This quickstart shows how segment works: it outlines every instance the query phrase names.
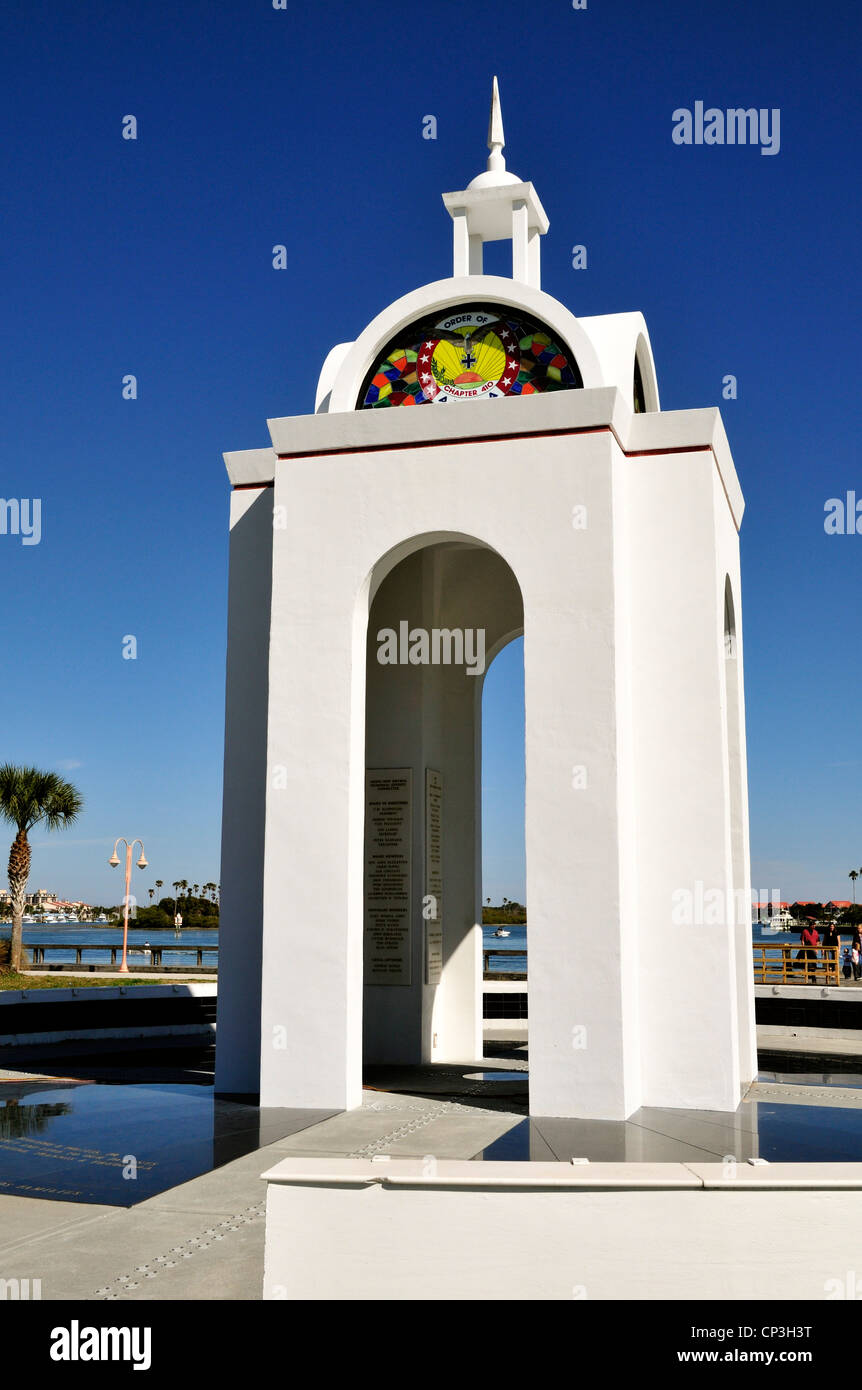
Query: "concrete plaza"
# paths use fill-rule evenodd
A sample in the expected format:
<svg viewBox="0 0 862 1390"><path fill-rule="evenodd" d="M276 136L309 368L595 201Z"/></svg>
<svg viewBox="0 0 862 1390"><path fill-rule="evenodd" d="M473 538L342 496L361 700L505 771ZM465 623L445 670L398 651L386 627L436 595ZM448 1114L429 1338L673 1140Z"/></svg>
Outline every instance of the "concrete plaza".
<svg viewBox="0 0 862 1390"><path fill-rule="evenodd" d="M758 1103L862 1108L862 1090L840 1085L840 1078L817 1077L796 1085L765 1078L754 1083L736 1114L643 1108L625 1122L527 1118L526 1052L519 1048L499 1048L506 1055L486 1058L480 1065L369 1069L361 1107L347 1112L277 1111L280 1137L199 1176L126 1208L0 1193L0 1278L39 1279L44 1300L260 1300L263 1286L265 1188L260 1175L286 1157L363 1159L406 1158L450 1159L516 1158L694 1164L722 1160L732 1153L741 1163L758 1153ZM266 1137L275 1122L262 1111L259 1135ZM24 1080L24 1073L0 1072L0 1084ZM494 1081L477 1079L502 1073L508 1078Z"/></svg>

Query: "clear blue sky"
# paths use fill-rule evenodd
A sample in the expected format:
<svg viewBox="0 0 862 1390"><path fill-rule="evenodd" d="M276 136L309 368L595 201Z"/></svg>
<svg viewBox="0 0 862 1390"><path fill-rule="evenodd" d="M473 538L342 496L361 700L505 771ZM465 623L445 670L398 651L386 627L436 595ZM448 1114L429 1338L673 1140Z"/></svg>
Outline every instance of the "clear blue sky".
<svg viewBox="0 0 862 1390"><path fill-rule="evenodd" d="M116 834L143 835L154 878L218 879L228 498L221 451L267 444L266 417L311 411L319 368L332 343L352 338L395 296L450 273L451 231L439 194L462 186L482 167L491 74L500 78L510 168L535 182L552 222L543 250L543 287L580 315L642 309L650 328L665 409L720 404L722 376L736 374L740 397L721 406L747 503L742 545L753 882L789 897L849 896L848 869L862 866L859 719L862 536L826 537L823 502L862 485L855 417L859 330L859 8L848 3L818 7L796 0L728 0L720 6L599 0L576 12L568 1L394 7L354 0L273 8L270 0L7 4L0 15L2 260L2 496L42 498L42 543L0 535L5 617L2 758L67 769L86 797L87 812L74 831L36 835L31 885L113 902L123 890L105 862ZM486 895L523 898L522 698L516 645L500 658L487 679ZM672 111L695 104L781 108L781 151L673 144ZM588 270L571 269L572 244L588 246ZM121 399L123 374L138 376L139 399ZM272 270L271 247L287 244L288 269ZM120 138L124 115L137 116L138 140ZM438 140L422 140L422 118L437 115ZM124 635L137 636L138 660L122 660Z"/></svg>

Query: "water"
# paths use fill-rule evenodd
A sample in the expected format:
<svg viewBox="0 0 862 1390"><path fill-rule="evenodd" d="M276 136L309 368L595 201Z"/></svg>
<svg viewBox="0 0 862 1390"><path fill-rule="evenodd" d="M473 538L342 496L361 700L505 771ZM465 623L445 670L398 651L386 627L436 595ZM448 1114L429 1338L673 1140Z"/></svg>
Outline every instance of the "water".
<svg viewBox="0 0 862 1390"><path fill-rule="evenodd" d="M523 972L527 970L527 926L510 926L506 927L510 934L507 938L495 938L493 926L483 926L483 949L493 951L502 947L508 950L520 948L525 954L516 956L492 956L489 965L490 970L496 973ZM799 930L776 933L763 931L763 924L752 924L752 944L763 944L776 947L783 945L799 945ZM848 944L850 936L849 929L844 929L843 935L848 939L842 944Z"/></svg>
<svg viewBox="0 0 862 1390"><path fill-rule="evenodd" d="M717 1163L732 1153L741 1164L753 1156L772 1162L862 1162L862 1109L753 1101L739 1108L745 1120L741 1126L736 1115L713 1113L707 1116L676 1110L642 1109L625 1121L570 1120L533 1118L520 1121L476 1156L483 1161L567 1161L573 1156L588 1158L592 1162L638 1162L697 1161Z"/></svg>
<svg viewBox="0 0 862 1390"><path fill-rule="evenodd" d="M268 1110L215 1098L211 1084L94 1084L88 1081L20 1081L0 1082L0 1194L113 1205L127 1207L282 1138L329 1113Z"/></svg>
<svg viewBox="0 0 862 1390"><path fill-rule="evenodd" d="M45 963L76 963L75 945L122 947L123 937L122 926L91 926L85 923L38 927L25 924L23 928L23 946L69 941L70 947L46 952ZM135 955L132 948L143 946L146 941L152 946L218 947L218 929L201 930L183 929L181 936L176 936L173 931L134 927L130 921L128 936L130 969L134 969L135 961L142 965L151 963L149 953ZM162 964L167 965L192 966L197 963L197 951L176 951L165 951ZM88 949L82 956L83 964L109 964L111 960L110 950L101 951ZM0 939L11 937L11 924L0 924ZM203 963L215 967L218 959L217 954L204 954Z"/></svg>
<svg viewBox="0 0 862 1390"><path fill-rule="evenodd" d="M68 940L72 944L122 946L122 927L94 926L83 923L40 927L24 925L24 945ZM511 934L505 938L495 938L493 926L482 926L483 950L517 950L524 953L512 956L492 954L488 968L495 973L522 973L527 971L527 926L512 925L505 928ZM129 947L142 946L147 940L152 945L186 944L190 947L214 947L218 945L218 930L200 930L184 929L181 937L176 937L172 931L149 928L137 928L129 924ZM774 947L799 944L799 932L765 933L761 924L753 924L751 941ZM196 952L182 953L169 951L163 959L163 963L188 966L196 964ZM46 956L46 963L75 962L74 949L49 951ZM86 951L84 959L87 963L110 963L110 952ZM0 924L0 938L9 937L12 927L8 924ZM216 964L217 956L204 957L204 964ZM148 963L148 957L140 954L137 958L141 964ZM849 940L850 933L845 928L844 935Z"/></svg>
<svg viewBox="0 0 862 1390"><path fill-rule="evenodd" d="M492 955L487 968L494 973L519 973L527 971L527 925L511 925L504 928L511 934L506 938L496 938L494 934L495 930L494 926L482 926L483 949L493 951L501 949L510 950L516 949L524 953L512 956L506 955Z"/></svg>

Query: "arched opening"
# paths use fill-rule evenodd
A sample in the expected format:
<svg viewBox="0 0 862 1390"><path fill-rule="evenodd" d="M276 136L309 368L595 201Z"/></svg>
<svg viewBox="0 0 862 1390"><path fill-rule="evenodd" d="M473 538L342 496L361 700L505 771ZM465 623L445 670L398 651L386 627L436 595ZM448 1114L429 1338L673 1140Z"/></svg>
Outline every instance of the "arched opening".
<svg viewBox="0 0 862 1390"><path fill-rule="evenodd" d="M634 365L633 392L633 404L635 413L645 413L647 408L643 379L640 363L638 356L636 354Z"/></svg>
<svg viewBox="0 0 862 1390"><path fill-rule="evenodd" d="M523 638L512 638L496 654L484 678L482 694L482 863L483 949L489 978L484 982L483 1028L486 1053L495 1057L527 1060L528 1018L525 828L525 730Z"/></svg>
<svg viewBox="0 0 862 1390"><path fill-rule="evenodd" d="M632 396L632 405L635 413L657 412L660 408L656 378L650 351L643 334L639 334L635 350L633 365Z"/></svg>
<svg viewBox="0 0 862 1390"><path fill-rule="evenodd" d="M380 559L370 579L366 646L365 757L366 779L363 894L363 1052L365 1064L409 1065L482 1060L483 995L481 831L481 694L486 668L499 650L523 629L523 603L515 575L503 557L476 538L438 534L413 538Z"/></svg>
<svg viewBox="0 0 862 1390"><path fill-rule="evenodd" d="M730 577L726 575L724 589L723 642L727 765L730 823L730 864L736 958L737 1003L743 1049L748 1047L750 1057L740 1056L744 1074L749 1057L756 1070L756 1045L751 1015L749 982L752 965L751 908L746 847L747 831L745 806L742 689L736 609Z"/></svg>

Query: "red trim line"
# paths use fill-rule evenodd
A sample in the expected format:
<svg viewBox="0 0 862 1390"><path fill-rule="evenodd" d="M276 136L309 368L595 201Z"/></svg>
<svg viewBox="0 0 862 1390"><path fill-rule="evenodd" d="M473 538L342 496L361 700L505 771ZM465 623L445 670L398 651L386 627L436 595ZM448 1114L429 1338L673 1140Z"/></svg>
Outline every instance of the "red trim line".
<svg viewBox="0 0 862 1390"><path fill-rule="evenodd" d="M376 445L358 445L336 450L318 450L277 454L279 460L319 457L331 457L352 454L455 445L465 445L492 442L500 442L512 439L532 439L605 433L612 434L624 457L633 457L696 452L712 452L712 446L708 444L649 449L630 451L625 449L611 425L597 427L565 428L547 431L534 431L454 438L442 440L419 441L407 444L391 443Z"/></svg>
<svg viewBox="0 0 862 1390"><path fill-rule="evenodd" d="M534 439L607 433L611 434L624 457L630 458L704 452L710 452L718 469L713 447L709 444L626 451L612 425L592 427L568 428L546 431L511 432L479 436L400 443L357 445L339 449L317 450L277 454L277 460L335 457L356 454L495 442L500 442L515 439ZM273 487L275 482L239 484L233 486L233 490ZM719 476L726 499L730 508L730 500L719 469Z"/></svg>

